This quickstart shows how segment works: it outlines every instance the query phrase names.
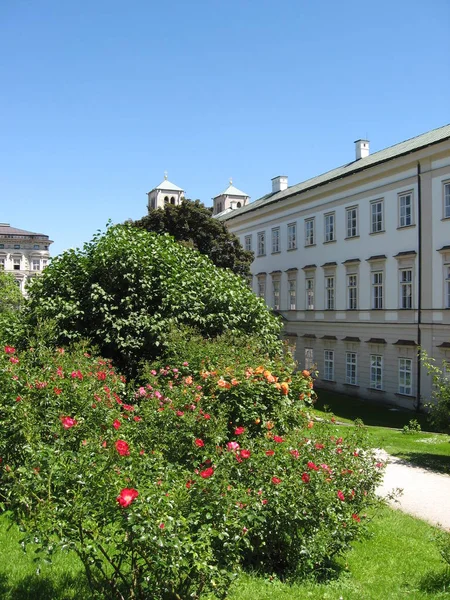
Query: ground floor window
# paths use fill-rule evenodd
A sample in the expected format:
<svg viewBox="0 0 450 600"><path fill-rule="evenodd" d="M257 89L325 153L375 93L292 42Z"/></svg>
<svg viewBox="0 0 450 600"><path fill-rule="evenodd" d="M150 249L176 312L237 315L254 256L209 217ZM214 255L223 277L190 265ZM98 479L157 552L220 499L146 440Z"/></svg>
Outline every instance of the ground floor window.
<svg viewBox="0 0 450 600"><path fill-rule="evenodd" d="M382 389L383 371L383 360L382 356L378 355L370 355L370 388L381 390Z"/></svg>
<svg viewBox="0 0 450 600"><path fill-rule="evenodd" d="M350 385L357 385L357 354L353 352L346 352L346 383Z"/></svg>
<svg viewBox="0 0 450 600"><path fill-rule="evenodd" d="M324 350L324 374L323 379L333 381L334 379L334 350Z"/></svg>
<svg viewBox="0 0 450 600"><path fill-rule="evenodd" d="M305 369L312 371L314 364L314 353L313 348L305 348L305 356L304 365Z"/></svg>
<svg viewBox="0 0 450 600"><path fill-rule="evenodd" d="M398 390L400 394L411 395L412 393L412 359L404 358L399 358L398 371L398 384L399 382Z"/></svg>

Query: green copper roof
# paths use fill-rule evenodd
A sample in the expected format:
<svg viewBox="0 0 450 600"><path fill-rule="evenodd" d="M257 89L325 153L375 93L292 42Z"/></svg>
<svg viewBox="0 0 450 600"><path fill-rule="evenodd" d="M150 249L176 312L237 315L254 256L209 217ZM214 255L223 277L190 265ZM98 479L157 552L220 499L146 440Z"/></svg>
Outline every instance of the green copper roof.
<svg viewBox="0 0 450 600"><path fill-rule="evenodd" d="M225 189L225 190L216 196L214 197L216 198L223 195L233 196L248 197L250 197L246 193L240 190L231 184Z"/></svg>
<svg viewBox="0 0 450 600"><path fill-rule="evenodd" d="M159 185L152 189L156 190L173 191L183 192L184 190L181 188L172 183L166 179L164 179Z"/></svg>
<svg viewBox="0 0 450 600"><path fill-rule="evenodd" d="M445 140L450 138L450 125L446 125L369 155L368 157L362 158L290 187L282 191L268 194L245 206L235 210L221 217L222 220L228 220L291 196L301 193L313 188L353 174L372 167L376 165L418 150L425 147Z"/></svg>

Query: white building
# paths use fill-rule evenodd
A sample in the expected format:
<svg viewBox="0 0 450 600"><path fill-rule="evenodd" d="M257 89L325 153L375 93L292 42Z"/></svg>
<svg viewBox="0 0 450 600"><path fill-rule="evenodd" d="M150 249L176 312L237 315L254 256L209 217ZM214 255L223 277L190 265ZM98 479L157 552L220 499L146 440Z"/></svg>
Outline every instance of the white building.
<svg viewBox="0 0 450 600"><path fill-rule="evenodd" d="M417 351L419 345L439 361L450 360L450 124L370 155L368 140L357 140L355 161L289 188L285 175L272 180L272 192L254 202L219 216L240 239L244 247L256 253L252 267L254 291L285 319L285 335L296 348L296 357L301 368L317 367L319 387L412 408L430 400L431 380L418 362Z"/></svg>
<svg viewBox="0 0 450 600"><path fill-rule="evenodd" d="M162 208L167 204L180 205L184 196L184 190L167 180L167 172L164 175L164 180L157 186L147 193L148 199L148 211L155 209Z"/></svg>
<svg viewBox="0 0 450 600"><path fill-rule="evenodd" d="M15 228L6 223L0 223L0 269L13 274L18 285L23 293L25 293L25 285L28 278L33 277L41 273L47 264L49 259L49 247L52 242L47 235L27 231Z"/></svg>

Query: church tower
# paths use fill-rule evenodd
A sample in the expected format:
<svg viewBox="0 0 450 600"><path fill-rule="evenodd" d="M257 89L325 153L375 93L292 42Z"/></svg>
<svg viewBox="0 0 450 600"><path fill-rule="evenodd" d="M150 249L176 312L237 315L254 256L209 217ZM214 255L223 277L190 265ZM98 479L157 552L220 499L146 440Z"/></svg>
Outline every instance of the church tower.
<svg viewBox="0 0 450 600"><path fill-rule="evenodd" d="M213 199L213 217L225 211L229 212L231 210L237 209L248 204L250 197L244 192L238 189L232 185L232 180L230 177L229 185L225 190L215 197Z"/></svg>
<svg viewBox="0 0 450 600"><path fill-rule="evenodd" d="M168 181L167 176L168 178L167 172L164 173L164 181L147 193L148 197L148 212L158 208L164 208L165 205L170 204L177 206L180 205L185 196L183 189Z"/></svg>

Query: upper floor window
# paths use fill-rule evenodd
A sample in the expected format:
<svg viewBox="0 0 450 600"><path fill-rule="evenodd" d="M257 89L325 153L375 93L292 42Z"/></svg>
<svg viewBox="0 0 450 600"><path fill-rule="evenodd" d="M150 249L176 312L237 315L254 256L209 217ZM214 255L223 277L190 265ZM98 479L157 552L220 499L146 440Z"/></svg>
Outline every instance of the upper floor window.
<svg viewBox="0 0 450 600"><path fill-rule="evenodd" d="M297 248L297 230L296 223L290 223L292 224L288 224L287 228L288 246L288 250L292 250Z"/></svg>
<svg viewBox="0 0 450 600"><path fill-rule="evenodd" d="M272 229L272 253L276 253L280 252L280 228L278 227Z"/></svg>
<svg viewBox="0 0 450 600"><path fill-rule="evenodd" d="M335 214L334 212L325 215L325 242L328 242L335 241Z"/></svg>
<svg viewBox="0 0 450 600"><path fill-rule="evenodd" d="M311 219L305 220L305 246L314 245L315 243L315 220L316 219L312 218Z"/></svg>
<svg viewBox="0 0 450 600"><path fill-rule="evenodd" d="M326 289L325 287L326 297L326 304L325 308L328 310L335 310L335 276L327 276L325 279Z"/></svg>
<svg viewBox="0 0 450 600"><path fill-rule="evenodd" d="M273 279L272 283L273 289L273 307L276 311L280 309L280 280L278 279Z"/></svg>
<svg viewBox="0 0 450 600"><path fill-rule="evenodd" d="M32 270L35 271L39 271L40 269L40 260L38 259L33 259L32 262Z"/></svg>
<svg viewBox="0 0 450 600"><path fill-rule="evenodd" d="M358 278L357 274L351 274L347 276L348 306L348 310L356 310L358 307Z"/></svg>
<svg viewBox="0 0 450 600"><path fill-rule="evenodd" d="M14 258L13 261L13 269L16 270L20 270L21 262L20 258Z"/></svg>
<svg viewBox="0 0 450 600"><path fill-rule="evenodd" d="M42 262L42 269L43 269L47 266L47 262L49 262L45 259L43 259Z"/></svg>
<svg viewBox="0 0 450 600"><path fill-rule="evenodd" d="M164 202L167 203L169 203L169 197L167 196L164 197ZM220 212L219 208L219 204L218 207L218 212Z"/></svg>
<svg viewBox="0 0 450 600"><path fill-rule="evenodd" d="M346 237L349 238L358 236L358 207L352 207L346 209L346 227L347 233Z"/></svg>
<svg viewBox="0 0 450 600"><path fill-rule="evenodd" d="M412 269L402 269L400 272L400 305L402 309L412 309Z"/></svg>
<svg viewBox="0 0 450 600"><path fill-rule="evenodd" d="M309 310L313 310L314 308L314 278L306 278L305 284L306 294L306 309Z"/></svg>
<svg viewBox="0 0 450 600"><path fill-rule="evenodd" d="M445 283L444 292L445 298L444 300L445 308L450 308L450 265L445 265Z"/></svg>
<svg viewBox="0 0 450 600"><path fill-rule="evenodd" d="M411 395L412 393L412 359L404 358L399 358L398 371L398 390L400 394Z"/></svg>
<svg viewBox="0 0 450 600"><path fill-rule="evenodd" d="M14 249L20 249L20 244L14 244Z"/></svg>
<svg viewBox="0 0 450 600"><path fill-rule="evenodd" d="M383 309L383 271L377 271L372 273L372 309Z"/></svg>
<svg viewBox="0 0 450 600"><path fill-rule="evenodd" d="M36 244L32 247L34 248L32 249L39 250L40 246L37 244Z"/></svg>
<svg viewBox="0 0 450 600"><path fill-rule="evenodd" d="M252 235L246 235L244 239L244 247L246 251L252 251Z"/></svg>
<svg viewBox="0 0 450 600"><path fill-rule="evenodd" d="M334 381L334 350L324 350L324 375L323 379L325 380Z"/></svg>
<svg viewBox="0 0 450 600"><path fill-rule="evenodd" d="M399 195L399 227L405 227L409 226L413 224L412 209L412 193Z"/></svg>
<svg viewBox="0 0 450 600"><path fill-rule="evenodd" d="M289 277L288 282L288 289L289 309L292 310L296 310L296 298L297 278L295 277Z"/></svg>
<svg viewBox="0 0 450 600"><path fill-rule="evenodd" d="M257 237L257 252L258 256L260 256L265 255L266 251L265 246L265 232L258 232Z"/></svg>
<svg viewBox="0 0 450 600"><path fill-rule="evenodd" d="M384 230L383 207L383 200L378 200L371 203L371 233L376 233L380 232Z"/></svg>
<svg viewBox="0 0 450 600"><path fill-rule="evenodd" d="M450 218L450 182L444 184L444 218Z"/></svg>

